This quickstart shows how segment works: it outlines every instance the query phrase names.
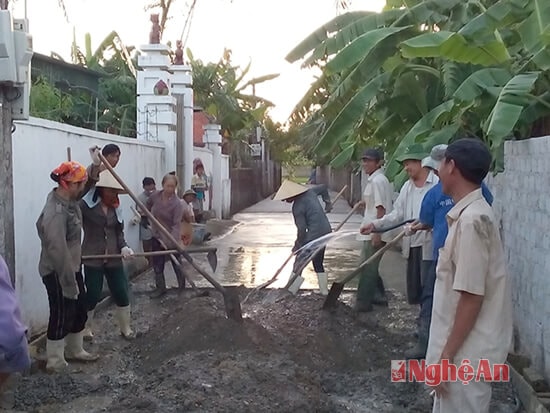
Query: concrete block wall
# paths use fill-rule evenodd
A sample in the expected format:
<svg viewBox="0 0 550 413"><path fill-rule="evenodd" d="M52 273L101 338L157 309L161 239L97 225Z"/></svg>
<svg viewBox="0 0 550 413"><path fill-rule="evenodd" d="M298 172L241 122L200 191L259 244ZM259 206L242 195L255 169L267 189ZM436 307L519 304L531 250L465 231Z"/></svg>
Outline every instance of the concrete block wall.
<svg viewBox="0 0 550 413"><path fill-rule="evenodd" d="M512 283L512 298L514 306L515 338L515 346L516 350L529 356L535 368L545 375L546 380L550 380L550 195L548 191L550 184L550 137L540 137L521 141L510 141L505 143L505 172L488 179L488 184L495 197L494 208L501 225L501 232Z"/></svg>

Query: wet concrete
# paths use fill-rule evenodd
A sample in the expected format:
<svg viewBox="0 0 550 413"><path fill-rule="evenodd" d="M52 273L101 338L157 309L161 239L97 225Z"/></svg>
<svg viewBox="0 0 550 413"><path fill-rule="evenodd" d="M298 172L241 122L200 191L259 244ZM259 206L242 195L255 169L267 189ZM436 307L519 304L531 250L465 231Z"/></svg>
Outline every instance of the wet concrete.
<svg viewBox="0 0 550 413"><path fill-rule="evenodd" d="M291 211L291 204L266 199L234 216L233 220L239 222L231 231L223 236L213 240L209 244L218 248L218 268L215 274L217 279L225 285L244 285L248 287L256 286L270 279L290 254L296 235L296 230ZM326 249L325 260L325 267L330 282L340 279L356 268L360 261L361 242L356 240L354 235L330 243ZM386 253L381 264L381 274L387 286L401 292L405 292L405 262L398 250L391 250ZM341 199L336 202L332 212L327 215L333 228L337 227L345 218L351 209L347 202ZM302 289L314 289L318 288L316 275L311 264L303 272L305 280ZM354 214L340 231L358 231L362 218L360 214ZM271 288L279 288L285 285L291 273L292 260L281 273L277 282L273 283ZM197 275L193 277L199 286L210 285ZM357 288L357 279L347 284L347 288ZM335 197L336 193L332 191L331 196Z"/></svg>

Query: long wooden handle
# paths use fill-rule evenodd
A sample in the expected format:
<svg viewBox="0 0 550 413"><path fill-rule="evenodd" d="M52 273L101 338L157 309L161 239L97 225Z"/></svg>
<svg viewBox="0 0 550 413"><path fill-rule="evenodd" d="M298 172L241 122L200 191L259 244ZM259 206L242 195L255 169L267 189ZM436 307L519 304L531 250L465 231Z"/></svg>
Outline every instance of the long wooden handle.
<svg viewBox="0 0 550 413"><path fill-rule="evenodd" d="M165 250L163 251L139 252L133 254L129 257L144 257L157 256L173 254L179 252L176 250ZM83 260L106 259L123 258L123 254L105 254L101 255L92 255L82 256L81 259Z"/></svg>
<svg viewBox="0 0 550 413"><path fill-rule="evenodd" d="M191 287L195 290L197 290L196 286L192 279L188 276L186 275L181 262L178 258L177 256L172 253L171 252L170 257L171 261L179 268L182 274L186 280L190 283ZM161 246L167 250L167 247L165 243L160 239L158 239L159 242ZM151 227L149 224L148 227L151 231Z"/></svg>
<svg viewBox="0 0 550 413"><path fill-rule="evenodd" d="M98 154L105 167L113 176L133 200L136 204L147 216L152 224L154 224L161 233L172 243L176 246L176 248L196 270L218 290L225 295L225 290L222 285L199 266L198 266L181 245L172 235L154 216L123 181L120 177L114 170L100 151Z"/></svg>
<svg viewBox="0 0 550 413"><path fill-rule="evenodd" d="M342 189L331 202L332 202L332 204L336 203L336 202L343 194L346 189L347 189L348 185L345 185Z"/></svg>
<svg viewBox="0 0 550 413"><path fill-rule="evenodd" d="M378 250L366 260L357 268L343 279L339 283L345 284L355 277L358 273L387 251L387 250L391 248L401 240L405 235L405 231L401 231L395 238L388 242L388 243Z"/></svg>
<svg viewBox="0 0 550 413"><path fill-rule="evenodd" d="M288 257L282 265L276 272L272 278L259 286L255 289L262 289L272 284L276 279L292 258L295 254L292 251ZM355 205L354 207L337 227L333 232L338 232L358 208L360 205ZM294 281L297 276L296 273L294 277L289 280L290 285Z"/></svg>
<svg viewBox="0 0 550 413"><path fill-rule="evenodd" d="M339 231L343 226L351 217L358 209L360 205L357 203L347 215L342 222L338 225L334 231L335 232Z"/></svg>

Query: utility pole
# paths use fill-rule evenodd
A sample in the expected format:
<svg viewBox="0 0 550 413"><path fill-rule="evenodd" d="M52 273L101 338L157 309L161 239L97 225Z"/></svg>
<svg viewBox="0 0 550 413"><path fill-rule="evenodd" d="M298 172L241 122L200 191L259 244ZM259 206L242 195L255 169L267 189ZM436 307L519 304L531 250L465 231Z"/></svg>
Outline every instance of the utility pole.
<svg viewBox="0 0 550 413"><path fill-rule="evenodd" d="M13 187L12 139L12 124L11 103L5 93L6 88L0 88L0 253L3 257L9 269L13 282L15 278L15 253L14 230L14 210Z"/></svg>
<svg viewBox="0 0 550 413"><path fill-rule="evenodd" d="M24 19L12 19L11 14L8 10L8 0L0 0L0 26L3 30L0 39L0 47L3 51L3 59L0 59L0 253L3 257L9 269L12 281L15 285L15 242L14 219L13 168L13 152L12 144L13 120L29 119L30 66L32 54L32 39L28 31L28 21Z"/></svg>

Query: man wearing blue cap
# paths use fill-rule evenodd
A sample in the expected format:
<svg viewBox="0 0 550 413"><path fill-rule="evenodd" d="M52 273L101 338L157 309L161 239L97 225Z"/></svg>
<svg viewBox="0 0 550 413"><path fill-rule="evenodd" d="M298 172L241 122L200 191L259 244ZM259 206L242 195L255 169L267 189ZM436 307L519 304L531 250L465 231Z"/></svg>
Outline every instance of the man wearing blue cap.
<svg viewBox="0 0 550 413"><path fill-rule="evenodd" d="M393 188L382 170L383 154L379 149L367 149L364 153L362 159L363 170L368 176L361 203L364 208L364 216L361 226L365 226L377 219L381 218L392 210ZM379 274L379 266L382 255L376 261L365 267L361 274L359 282L355 309L359 312L368 312L373 310L373 304L387 305L383 281ZM362 262L369 258L389 241L387 234L359 234L357 239L363 242L361 258Z"/></svg>

